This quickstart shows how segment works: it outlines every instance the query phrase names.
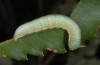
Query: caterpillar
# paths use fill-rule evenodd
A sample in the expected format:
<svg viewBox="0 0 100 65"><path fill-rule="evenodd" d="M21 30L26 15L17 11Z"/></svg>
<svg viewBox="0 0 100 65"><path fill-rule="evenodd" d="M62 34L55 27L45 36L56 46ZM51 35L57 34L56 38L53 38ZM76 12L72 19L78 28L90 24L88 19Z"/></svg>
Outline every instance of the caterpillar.
<svg viewBox="0 0 100 65"><path fill-rule="evenodd" d="M69 37L68 41L68 45L70 50L74 50L78 48L80 45L81 40L80 42L81 38L81 32L79 27L75 22L75 21L68 17L64 15L56 14L52 15L54 14L50 15L43 16L37 19L33 20L30 22L26 23L22 25L17 28L14 35L14 39L16 40L26 35L26 34L30 34L35 32L39 32L45 30L55 28L61 28L67 31L68 31Z"/></svg>

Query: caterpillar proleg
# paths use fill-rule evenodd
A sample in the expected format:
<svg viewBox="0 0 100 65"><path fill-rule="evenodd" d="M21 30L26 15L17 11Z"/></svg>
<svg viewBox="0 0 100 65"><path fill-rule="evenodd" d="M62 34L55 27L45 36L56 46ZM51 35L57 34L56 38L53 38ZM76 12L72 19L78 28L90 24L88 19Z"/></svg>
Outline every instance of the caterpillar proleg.
<svg viewBox="0 0 100 65"><path fill-rule="evenodd" d="M81 38L81 32L79 26L74 22L76 21L74 21L70 18L66 16L62 15L56 15L58 14L54 15L49 15L41 17L30 22L26 23L22 25L17 28L14 35L14 39L16 40L26 35L27 34L34 33L35 32L39 32L43 30L46 30L52 28L61 28L67 31L68 31L69 36L68 45L70 49L70 50L74 50L78 48L80 46Z"/></svg>

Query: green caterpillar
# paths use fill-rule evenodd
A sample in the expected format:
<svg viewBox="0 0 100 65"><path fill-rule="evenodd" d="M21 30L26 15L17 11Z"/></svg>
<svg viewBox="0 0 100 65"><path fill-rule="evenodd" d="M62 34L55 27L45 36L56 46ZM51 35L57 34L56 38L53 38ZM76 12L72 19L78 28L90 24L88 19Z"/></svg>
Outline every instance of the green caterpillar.
<svg viewBox="0 0 100 65"><path fill-rule="evenodd" d="M67 31L68 31L69 36L68 45L70 50L74 50L78 48L80 45L81 40L80 42L81 38L81 33L80 29L76 23L70 18L66 16L62 15L56 15L58 14L54 15L49 15L41 17L30 22L24 24L18 27L16 31L15 30L14 39L16 40L26 35L26 34L30 34L35 32L39 32L45 30L55 28L61 28L66 30Z"/></svg>

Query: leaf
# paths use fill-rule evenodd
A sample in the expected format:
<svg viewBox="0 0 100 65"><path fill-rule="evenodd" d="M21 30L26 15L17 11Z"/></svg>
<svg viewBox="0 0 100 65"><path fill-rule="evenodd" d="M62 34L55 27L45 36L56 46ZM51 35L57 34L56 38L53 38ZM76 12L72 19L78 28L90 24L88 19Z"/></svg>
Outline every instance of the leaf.
<svg viewBox="0 0 100 65"><path fill-rule="evenodd" d="M14 58L18 60L22 60L27 59L26 53L27 54L31 54L37 56L43 56L43 50L47 49L48 47L48 49L53 51L56 52L61 53L65 53L66 51L64 45L64 31L61 29L51 29L49 30L43 31L38 33L34 33L29 35L27 35L17 40L17 41L13 39L9 40L6 41L0 44L0 56L7 57L5 56L12 58ZM67 37L66 40L67 42Z"/></svg>
<svg viewBox="0 0 100 65"><path fill-rule="evenodd" d="M64 37L64 30L60 29L51 29L51 27L54 28L62 28L66 30L68 30L69 36L69 43L68 45L71 50L74 50L78 48L80 44L80 37L81 39L80 32L80 28L78 26L73 20L66 16L60 15L47 15L49 16L45 16L35 20L28 23L26 23L18 27L16 31L15 30L14 38L10 40L4 42L0 44L0 56L6 57L4 56L6 56L17 59L18 60L27 59L27 54L31 54L33 55L40 56L42 55L43 57L43 51L46 49L59 53L65 53L66 51L64 46L65 46L64 42L68 40L67 35L66 38ZM66 39L65 41L64 38ZM50 30L47 30L48 29Z"/></svg>
<svg viewBox="0 0 100 65"><path fill-rule="evenodd" d="M92 39L96 37L96 31L99 26L100 28L100 0L81 0L77 6L76 7L72 14L71 13L71 18L74 19L79 26L81 30L82 34L82 35L81 38L82 36L82 41L84 41Z"/></svg>

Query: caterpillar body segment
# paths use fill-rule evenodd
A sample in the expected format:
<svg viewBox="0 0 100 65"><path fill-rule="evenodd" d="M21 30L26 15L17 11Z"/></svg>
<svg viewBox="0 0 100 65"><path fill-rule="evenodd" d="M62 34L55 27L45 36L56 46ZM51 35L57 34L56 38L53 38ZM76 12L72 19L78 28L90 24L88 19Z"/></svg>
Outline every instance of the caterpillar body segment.
<svg viewBox="0 0 100 65"><path fill-rule="evenodd" d="M74 21L70 18L66 16L62 15L46 15L48 16L44 16L34 20L30 22L26 23L22 25L17 28L14 35L14 39L16 40L28 34L34 33L35 32L39 32L47 29L54 28L61 28L67 31L69 35L68 45L70 49L70 50L74 50L78 48L80 46L81 40L80 42L81 38L81 33L80 29L76 23L74 22L76 21Z"/></svg>

